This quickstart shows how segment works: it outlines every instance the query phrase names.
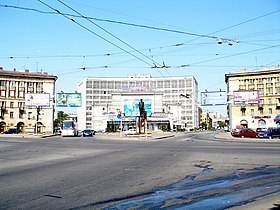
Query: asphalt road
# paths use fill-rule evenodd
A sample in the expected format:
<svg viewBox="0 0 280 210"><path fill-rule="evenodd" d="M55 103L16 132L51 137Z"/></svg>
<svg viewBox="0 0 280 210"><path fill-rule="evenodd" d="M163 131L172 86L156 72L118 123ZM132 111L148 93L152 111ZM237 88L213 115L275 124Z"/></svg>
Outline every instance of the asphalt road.
<svg viewBox="0 0 280 210"><path fill-rule="evenodd" d="M210 209L218 204L223 209L246 203L256 199L256 194L260 197L280 191L280 142L249 142L222 140L215 140L213 132L179 134L171 138L156 140L117 140L112 137L96 136L92 138L73 137L25 138L0 138L0 183L1 187L0 196L0 209L126 209L130 208L149 209L153 208L198 209L206 206ZM232 197L237 198L231 201Z"/></svg>

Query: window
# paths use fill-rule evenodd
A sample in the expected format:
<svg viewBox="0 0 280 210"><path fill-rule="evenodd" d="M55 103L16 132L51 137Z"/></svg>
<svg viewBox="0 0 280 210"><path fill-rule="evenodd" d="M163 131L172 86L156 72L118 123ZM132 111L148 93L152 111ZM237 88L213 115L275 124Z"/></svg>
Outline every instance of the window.
<svg viewBox="0 0 280 210"><path fill-rule="evenodd" d="M276 87L276 93L280 93L280 87Z"/></svg>
<svg viewBox="0 0 280 210"><path fill-rule="evenodd" d="M14 108L14 102L10 102L10 108Z"/></svg>
<svg viewBox="0 0 280 210"><path fill-rule="evenodd" d="M30 120L32 116L32 112L28 112L28 119Z"/></svg>
<svg viewBox="0 0 280 210"><path fill-rule="evenodd" d="M239 80L239 84L241 85L245 85L244 80Z"/></svg>
<svg viewBox="0 0 280 210"><path fill-rule="evenodd" d="M183 80L179 80L179 88L184 88L185 86L185 81Z"/></svg>
<svg viewBox="0 0 280 210"><path fill-rule="evenodd" d="M272 104L272 99L270 98L268 98L268 104Z"/></svg>
<svg viewBox="0 0 280 210"><path fill-rule="evenodd" d="M135 87L135 82L130 81L129 83L129 87Z"/></svg>
<svg viewBox="0 0 280 210"><path fill-rule="evenodd" d="M6 91L5 90L1 90L1 96L4 97L6 96Z"/></svg>
<svg viewBox="0 0 280 210"><path fill-rule="evenodd" d="M109 81L108 84L108 88L110 89L114 89L114 81Z"/></svg>
<svg viewBox="0 0 280 210"><path fill-rule="evenodd" d="M19 114L19 118L23 118L23 112L20 111Z"/></svg>
<svg viewBox="0 0 280 210"><path fill-rule="evenodd" d="M260 99L260 104L264 104L264 99Z"/></svg>
<svg viewBox="0 0 280 210"><path fill-rule="evenodd" d="M254 80L253 79L249 79L249 84L253 84Z"/></svg>
<svg viewBox="0 0 280 210"><path fill-rule="evenodd" d="M101 81L101 87L102 89L106 88L107 90L107 81Z"/></svg>
<svg viewBox="0 0 280 210"><path fill-rule="evenodd" d="M259 85L260 84L263 82L262 78L259 78L258 81Z"/></svg>
<svg viewBox="0 0 280 210"><path fill-rule="evenodd" d="M163 81L158 81L157 84L157 88L163 88Z"/></svg>
<svg viewBox="0 0 280 210"><path fill-rule="evenodd" d="M13 119L14 117L14 112L10 112L10 118Z"/></svg>
<svg viewBox="0 0 280 210"><path fill-rule="evenodd" d="M272 114L272 108L268 108L270 109L268 110L270 115Z"/></svg>
<svg viewBox="0 0 280 210"><path fill-rule="evenodd" d="M170 81L165 81L164 88L170 88Z"/></svg>
<svg viewBox="0 0 280 210"><path fill-rule="evenodd" d="M241 109L241 116L245 116L246 109Z"/></svg>
<svg viewBox="0 0 280 210"><path fill-rule="evenodd" d="M23 107L25 106L25 102L18 102L18 107L24 108Z"/></svg>
<svg viewBox="0 0 280 210"><path fill-rule="evenodd" d="M172 81L172 88L177 88L177 81L175 80L176 81Z"/></svg>
<svg viewBox="0 0 280 210"><path fill-rule="evenodd" d="M93 83L93 87L94 89L99 88L100 83L98 82L100 81L94 81Z"/></svg>
<svg viewBox="0 0 280 210"><path fill-rule="evenodd" d="M115 87L116 89L120 89L121 87L121 82L120 81L116 81L115 83Z"/></svg>
<svg viewBox="0 0 280 210"><path fill-rule="evenodd" d="M24 91L19 91L19 96L20 98L24 98Z"/></svg>
<svg viewBox="0 0 280 210"><path fill-rule="evenodd" d="M16 82L14 81L10 81L10 85L11 87L15 87L16 86Z"/></svg>
<svg viewBox="0 0 280 210"><path fill-rule="evenodd" d="M251 116L254 116L254 109L251 109Z"/></svg>
<svg viewBox="0 0 280 210"><path fill-rule="evenodd" d="M92 88L93 87L92 84L93 86L92 81L86 81L86 88Z"/></svg>
<svg viewBox="0 0 280 210"><path fill-rule="evenodd" d="M42 82L38 82L37 84L37 88L43 88L43 83Z"/></svg>
<svg viewBox="0 0 280 210"><path fill-rule="evenodd" d="M28 87L33 87L33 82L28 82Z"/></svg>
<svg viewBox="0 0 280 210"><path fill-rule="evenodd" d="M271 78L267 78L267 83L270 83L271 82Z"/></svg>
<svg viewBox="0 0 280 210"><path fill-rule="evenodd" d="M25 85L26 84L22 81L19 82L19 87L24 87Z"/></svg>
<svg viewBox="0 0 280 210"><path fill-rule="evenodd" d="M1 80L1 86L6 86L6 81L5 80Z"/></svg>
<svg viewBox="0 0 280 210"><path fill-rule="evenodd" d="M262 115L263 115L263 109L259 109L259 114Z"/></svg>
<svg viewBox="0 0 280 210"><path fill-rule="evenodd" d="M9 96L11 97L15 97L15 91L14 90L10 90L10 92Z"/></svg>
<svg viewBox="0 0 280 210"><path fill-rule="evenodd" d="M267 92L268 94L272 94L273 92L273 91L272 87L268 87L270 88L267 88Z"/></svg>
<svg viewBox="0 0 280 210"><path fill-rule="evenodd" d="M259 88L258 91L259 89L259 94L262 95L263 95L263 88Z"/></svg>

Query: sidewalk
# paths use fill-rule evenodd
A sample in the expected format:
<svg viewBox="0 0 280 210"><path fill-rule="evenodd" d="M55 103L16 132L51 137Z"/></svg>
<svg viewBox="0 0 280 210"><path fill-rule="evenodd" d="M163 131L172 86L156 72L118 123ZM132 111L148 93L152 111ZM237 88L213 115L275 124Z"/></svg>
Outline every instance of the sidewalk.
<svg viewBox="0 0 280 210"><path fill-rule="evenodd" d="M56 136L56 134L35 134L31 133L29 134L0 134L0 138L2 137L6 137L21 138L45 138L49 137Z"/></svg>

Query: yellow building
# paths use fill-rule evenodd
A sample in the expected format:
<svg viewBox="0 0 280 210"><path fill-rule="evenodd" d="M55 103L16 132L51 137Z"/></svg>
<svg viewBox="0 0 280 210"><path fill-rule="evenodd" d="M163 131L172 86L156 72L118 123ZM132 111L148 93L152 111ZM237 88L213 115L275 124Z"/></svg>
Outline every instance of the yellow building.
<svg viewBox="0 0 280 210"><path fill-rule="evenodd" d="M49 75L45 72L41 72L33 73L28 70L22 71L18 71L15 69L12 71L3 70L0 66L0 104L1 108L0 117L0 132L4 132L8 130L16 130L17 133L53 133L54 105L55 86L56 76ZM36 104L27 99L27 95L30 99L37 98L44 97L46 106L36 106Z"/></svg>
<svg viewBox="0 0 280 210"><path fill-rule="evenodd" d="M261 69L248 71L249 70L244 69L231 73L225 75L225 81L227 85L228 97L228 105L227 109L230 120L230 128L233 129L237 127L247 127L252 129L274 127L280 127L280 65L275 65L270 68L266 67L262 67Z"/></svg>

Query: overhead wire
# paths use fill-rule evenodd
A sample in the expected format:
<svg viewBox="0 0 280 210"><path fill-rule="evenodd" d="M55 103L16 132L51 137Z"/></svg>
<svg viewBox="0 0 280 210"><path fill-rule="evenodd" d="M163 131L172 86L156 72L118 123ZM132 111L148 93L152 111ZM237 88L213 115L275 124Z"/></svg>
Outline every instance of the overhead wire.
<svg viewBox="0 0 280 210"><path fill-rule="evenodd" d="M123 51L132 56L138 60L139 60L145 63L150 66L152 66L151 64L140 58L126 50L112 42L107 39L96 33L90 29L84 26L73 19L70 18L66 15L65 15L59 11L60 10L55 9L49 5L40 0L38 0L39 2L48 7L54 11L55 11L59 14L76 24L86 30L98 37L109 43L114 46Z"/></svg>
<svg viewBox="0 0 280 210"><path fill-rule="evenodd" d="M230 55L217 58L210 59L202 61L200 61L188 64L185 66L190 66L203 63L208 62L209 62L222 59L231 57L235 56L242 55L250 53L264 50L274 48L280 47L280 45L274 45L276 46L272 46L256 49L243 52L237 53Z"/></svg>
<svg viewBox="0 0 280 210"><path fill-rule="evenodd" d="M87 18L79 12L66 4L62 1L60 0L56 0L59 2L69 9L73 11L79 15L80 17L84 18L88 21L96 26L100 29L104 31L116 39L130 48L137 52L141 55L153 62L153 63L156 67L156 64L160 65L162 65L158 63L153 59L152 59L146 55L129 44L122 40L121 39L110 32L97 24L91 20Z"/></svg>
<svg viewBox="0 0 280 210"><path fill-rule="evenodd" d="M94 20L99 21L112 23L130 26L144 28L148 29L155 30L170 32L174 33L183 34L191 36L194 36L202 38L206 38L215 39L215 40L221 38L225 40L227 40L236 41L233 39L226 38L214 36L210 36L210 34L201 34L183 31L165 28L158 27L145 25L141 24L130 23L121 21L110 20L106 19L97 18L86 16L75 15L66 13L60 13L66 16L78 18L84 18L90 20ZM42 11L37 9L31 8L21 7L9 5L1 5L0 3L0 7L12 8L26 10L37 12L44 14L59 14L56 12L50 12Z"/></svg>
<svg viewBox="0 0 280 210"><path fill-rule="evenodd" d="M276 11L271 12L254 18L244 21L240 23L236 24L208 34L209 35L220 32L224 30L226 30L249 22L269 15L274 14L280 11L280 10L276 10ZM44 13L53 14L57 14L64 15L62 14L68 15L74 17L78 17L80 16L70 15L72 14L61 13L52 8L55 12L46 12L35 9L30 8L26 8L14 6L4 5L0 5L0 6L5 7L10 7L19 9L30 10L37 12ZM263 49L259 49L236 54L222 57L218 58L210 59L203 61L185 65L180 65L180 67L187 67L190 65L196 65L196 64L225 58L237 55L249 53L258 51L264 49L268 49L266 48L261 48ZM184 45L187 43L194 40L189 40L191 41L180 43L175 45L165 46L168 47L172 47L176 46L176 47ZM110 22L109 20L92 18L100 21L106 21ZM103 54L107 56L115 54L117 53L109 53L107 54ZM69 18L68 19L76 23L77 24L73 19ZM118 23L118 21L110 21L113 23ZM91 17L85 17L84 15L84 18L88 18L91 19ZM136 24L130 24L136 26L138 25ZM267 48L274 47L276 46L271 46ZM158 47L161 49L164 47ZM248 43L244 42L242 42L246 44ZM42 3L40 0L38 1ZM153 28L156 29L156 27ZM127 53L126 50L125 53Z"/></svg>

